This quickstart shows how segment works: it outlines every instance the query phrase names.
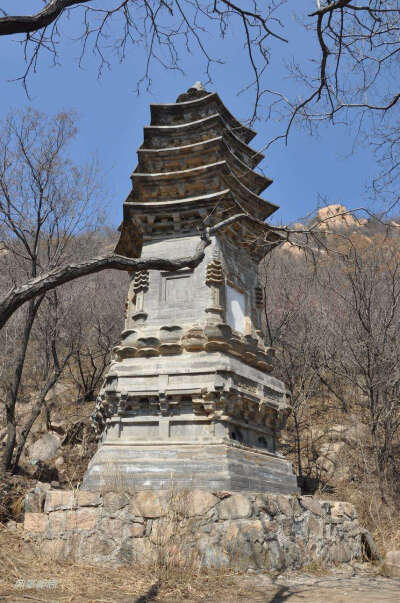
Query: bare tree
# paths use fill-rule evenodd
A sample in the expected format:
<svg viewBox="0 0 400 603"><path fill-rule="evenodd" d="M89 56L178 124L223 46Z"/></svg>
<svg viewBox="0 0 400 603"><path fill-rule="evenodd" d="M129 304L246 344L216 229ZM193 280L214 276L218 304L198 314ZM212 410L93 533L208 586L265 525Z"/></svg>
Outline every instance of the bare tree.
<svg viewBox="0 0 400 603"><path fill-rule="evenodd" d="M93 218L91 205L97 189L96 173L92 166L80 168L73 166L65 155L65 149L75 134L76 130L73 115L64 113L49 119L37 112L29 110L11 115L5 119L0 132L0 233L6 253L3 257L3 268L8 276L8 285L16 286L16 279L36 279L41 272L53 269L68 258L68 245L73 235L86 227ZM15 408L18 398L27 350L34 322L44 298L43 293L29 301L20 318L23 326L20 340L15 343L12 374L6 388L5 406L7 429L7 440L1 466L5 470L10 468L16 440Z"/></svg>
<svg viewBox="0 0 400 603"><path fill-rule="evenodd" d="M299 117L316 124L340 114L340 121L347 111L356 111L359 116L364 115L366 110L385 114L397 105L400 95L396 82L398 66L397 58L400 46L397 34L400 17L400 5L398 0L355 0L315 1L315 11L305 5L300 8L284 0L274 0L267 4L255 0L247 6L227 0L144 0L140 2L125 0L98 7L83 0L49 0L38 13L31 15L4 15L0 20L0 35L26 34L25 51L31 46L32 54L26 54L29 67L35 66L40 48L56 53L58 40L63 36L63 21L72 12L81 13L81 39L83 56L91 44L100 61L100 69L109 64L113 52L122 61L131 47L134 51L140 44L148 55L145 64L144 80L151 85L151 67L153 62L161 63L165 68L179 70L182 50L194 48L204 59L207 72L215 59L208 52L207 37L209 33L220 34L221 41L239 25L244 47L247 53L252 80L242 85L255 88L255 118L260 102L271 93L274 97L272 104L277 100L289 109L289 119L286 138L294 118ZM265 71L274 52L272 43L287 46L286 59L296 55L284 28L292 17L292 11L297 11L296 15L314 41L316 52L300 65L293 59L290 69L299 82L299 92L294 99L287 98L282 92L269 89L266 85Z"/></svg>
<svg viewBox="0 0 400 603"><path fill-rule="evenodd" d="M315 473L313 440L309 446L309 437L313 429L309 407L322 408L321 400L329 398L329 405L337 419L353 414L366 425L370 437L362 445L369 455L371 473L366 476L368 480L376 479L383 500L397 491L399 467L397 449L400 438L400 407L398 402L400 391L400 245L397 230L384 230L380 223L372 220L368 225L340 235L333 242L330 234L325 241L331 252L327 253L324 249L316 250L310 263L304 251L282 248L275 250L268 259L265 271L266 326L268 339L277 349L277 375L287 383L292 393L292 412L289 422L289 452L294 455L300 476Z"/></svg>
<svg viewBox="0 0 400 603"><path fill-rule="evenodd" d="M0 22L0 35L22 34L26 69L21 79L25 86L30 72L37 69L41 52L50 52L56 62L60 42L65 35L64 25L68 17L75 17L73 22L81 47L80 63L89 50L99 57L99 73L116 59L122 61L131 53L144 52L143 74L138 83L138 92L144 86L151 88L154 63L168 70L183 71L183 57L188 51L201 58L209 82L213 76L213 64L221 62L221 57L210 54L208 40L210 35L220 40L221 47L231 34L247 55L249 80L238 82L239 91L251 90L254 98L247 120L283 118L283 130L264 142L265 149L278 140L286 142L294 125L304 126L312 133L323 124L346 124L356 140L366 141L376 150L377 172L370 177L372 190L390 209L398 202L399 161L399 54L400 0L318 0L313 4L273 0L267 3L256 0L246 4L225 0L135 0L105 1L99 6L86 0L47 0L37 14L7 15L4 10ZM268 65L282 54L290 82L296 81L295 91L286 88L283 82L271 89ZM288 27L293 21L293 12L299 26L303 28L310 43L303 46L310 49L299 54L296 34Z"/></svg>
<svg viewBox="0 0 400 603"><path fill-rule="evenodd" d="M307 435L308 429L308 403L318 390L320 383L313 361L316 348L320 345L321 331L318 316L320 308L320 298L316 282L315 263L309 260L302 249L289 248L278 248L268 255L262 266L261 277L264 293L264 320L267 343L276 349L275 372L286 384L291 394L291 413L289 419L288 439L286 443L286 452L294 457L298 475L301 480L308 475L310 467Z"/></svg>
<svg viewBox="0 0 400 603"><path fill-rule="evenodd" d="M338 256L334 264L328 262L320 272L319 280L331 302L329 316L324 325L325 340L318 359L320 368L329 376L333 391L341 383L346 385L349 399L358 406L365 418L370 430L376 473L382 497L396 485L399 468L394 446L400 435L400 409L399 405L400 383L400 252L398 237L377 235L373 239L353 238L351 248L346 256Z"/></svg>
<svg viewBox="0 0 400 603"><path fill-rule="evenodd" d="M29 344L29 357L25 357L25 368L30 368L27 387L30 391L31 411L20 432L12 461L12 472L15 473L18 469L20 458L31 430L46 403L46 399L49 392L55 385L60 378L73 352L81 343L81 334L79 330L73 329L69 317L73 308L70 302L70 297L64 289L59 289L51 292L44 299L34 325Z"/></svg>
<svg viewBox="0 0 400 603"><path fill-rule="evenodd" d="M80 333L80 345L75 347L68 364L68 372L77 389L77 402L85 402L95 399L103 378L104 373L109 363L111 350L118 342L123 328L124 306L126 298L127 280L127 274L116 271L108 271L104 274L95 274L70 285L77 291L76 298L77 302L70 317L74 330Z"/></svg>

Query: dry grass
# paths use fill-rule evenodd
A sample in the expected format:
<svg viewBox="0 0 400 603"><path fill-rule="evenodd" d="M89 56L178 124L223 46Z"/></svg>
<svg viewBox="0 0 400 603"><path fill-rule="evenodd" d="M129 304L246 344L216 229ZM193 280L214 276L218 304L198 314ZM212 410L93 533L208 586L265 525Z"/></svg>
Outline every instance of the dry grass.
<svg viewBox="0 0 400 603"><path fill-rule="evenodd" d="M95 602L110 603L116 601L123 601L131 603L143 603L147 601L223 601L246 600L246 594L242 595L235 579L238 573L228 570L199 570L178 565L173 572L171 563L168 571L156 572L155 566L143 566L137 563L133 566L114 567L86 566L57 562L51 559L43 559L37 549L23 538L20 530L13 532L0 527L0 600L11 601L25 601L29 600L44 601ZM57 580L57 586L53 589L34 588L16 589L17 580Z"/></svg>
<svg viewBox="0 0 400 603"><path fill-rule="evenodd" d="M81 565L44 559L36 545L24 539L24 532L20 528L13 531L0 527L0 600L21 601L28 599L40 601L83 601L102 602L125 601L131 603L143 603L147 601L200 601L249 600L245 592L247 587L239 588L236 579L240 572L229 570L210 570L201 567L201 560L192 546L194 521L188 514L188 492L171 489L168 493L164 516L153 523L151 553L140 563L135 562L132 566L120 566L110 567ZM53 589L37 588L37 581L46 581L51 579L57 581L57 587ZM34 588L16 588L17 580L34 581ZM126 491L124 480L116 475L113 486L117 483Z"/></svg>
<svg viewBox="0 0 400 603"><path fill-rule="evenodd" d="M188 577L201 575L201 569L202 561L198 553L193 546L193 533L195 529L195 520L188 515L189 499L187 490L177 491L171 488L167 496L166 514L158 520L157 527L152 533L152 537L155 553L153 564L156 576L160 582L168 582L179 576L180 580L188 582Z"/></svg>
<svg viewBox="0 0 400 603"><path fill-rule="evenodd" d="M400 517L398 508L399 502L388 498L384 502L379 494L378 484L374 482L372 476L367 477L359 482L355 485L342 482L335 487L334 495L328 497L351 502L355 507L358 514L360 525L368 529L373 537L382 558L387 551L400 549Z"/></svg>

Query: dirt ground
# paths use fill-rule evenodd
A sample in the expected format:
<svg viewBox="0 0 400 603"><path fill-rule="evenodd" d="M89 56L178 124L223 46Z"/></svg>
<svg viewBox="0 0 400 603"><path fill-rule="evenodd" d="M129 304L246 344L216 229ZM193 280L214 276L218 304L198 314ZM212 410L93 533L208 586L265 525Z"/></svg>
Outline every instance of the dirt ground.
<svg viewBox="0 0 400 603"><path fill-rule="evenodd" d="M241 587L248 583L248 601L275 603L288 601L292 603L361 603L400 602L400 579L387 578L383 576L377 575L377 567L363 566L353 567L349 565L339 567L318 576L307 573L287 573L273 580L268 575L264 574L248 577L243 577Z"/></svg>
<svg viewBox="0 0 400 603"><path fill-rule="evenodd" d="M329 570L319 570L319 574L303 572L292 572L273 577L264 572L257 573L209 572L195 576L192 583L178 575L175 585L172 577L160 586L149 574L139 568L103 568L68 566L53 564L49 561L47 567L41 566L40 573L30 571L29 576L40 574L40 578L13 578L3 581L0 590L0 601L20 603L30 601L89 603L119 603L174 602L240 603L249 602L277 603L281 602L300 603L361 603L400 602L400 579L387 578L377 574L377 568L366 564L357 566L345 565Z"/></svg>
<svg viewBox="0 0 400 603"><path fill-rule="evenodd" d="M355 563L328 568L314 566L300 572L287 572L276 576L264 571L202 570L170 564L150 567L138 564L131 566L85 566L58 562L42 555L40 551L25 538L21 529L10 530L0 524L0 601L20 603L31 601L59 603L144 603L148 602L229 603L261 602L266 603L288 602L293 603L367 603L400 602L400 578L387 578L381 575L379 565Z"/></svg>

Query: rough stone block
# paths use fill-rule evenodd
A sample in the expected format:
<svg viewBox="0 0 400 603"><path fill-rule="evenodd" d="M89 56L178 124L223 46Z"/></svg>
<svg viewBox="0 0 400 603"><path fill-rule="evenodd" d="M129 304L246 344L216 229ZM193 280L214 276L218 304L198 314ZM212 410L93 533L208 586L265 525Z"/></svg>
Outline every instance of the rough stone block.
<svg viewBox="0 0 400 603"><path fill-rule="evenodd" d="M301 505L304 509L308 510L315 515L322 517L324 513L323 509L319 501L311 497L306 496L308 497L302 497L301 500Z"/></svg>
<svg viewBox="0 0 400 603"><path fill-rule="evenodd" d="M124 508L129 504L130 498L128 494L122 493L109 492L103 495L103 507L104 511L114 513Z"/></svg>
<svg viewBox="0 0 400 603"><path fill-rule="evenodd" d="M146 564L150 562L156 558L156 551L154 547L151 542L147 539L143 538L137 538L132 540L132 559L137 562Z"/></svg>
<svg viewBox="0 0 400 603"><path fill-rule="evenodd" d="M264 493L262 494L257 494L255 501L256 510L263 513L266 513L272 517L281 514L286 515L290 517L293 516L294 512L292 504L293 496Z"/></svg>
<svg viewBox="0 0 400 603"><path fill-rule="evenodd" d="M384 560L383 567L384 572L386 576L397 578L400 578L400 550L396 550L387 552Z"/></svg>
<svg viewBox="0 0 400 603"><path fill-rule="evenodd" d="M177 531L178 526L172 522L167 519L163 518L153 523L151 531L149 538L151 542L161 547L166 546L174 540L178 541L179 537Z"/></svg>
<svg viewBox="0 0 400 603"><path fill-rule="evenodd" d="M262 546L264 532L262 522L257 519L242 520L225 522L223 526L223 534L221 543L223 548L227 553L229 557L231 565L238 567L263 567L265 564L265 551Z"/></svg>
<svg viewBox="0 0 400 603"><path fill-rule="evenodd" d="M99 506L102 501L101 497L99 493L81 490L77 492L76 497L76 502L78 506L82 507L86 507Z"/></svg>
<svg viewBox="0 0 400 603"><path fill-rule="evenodd" d="M99 522L97 527L100 529L107 538L109 537L114 539L116 541L122 541L122 536L123 532L124 522L117 518L103 517Z"/></svg>
<svg viewBox="0 0 400 603"><path fill-rule="evenodd" d="M47 493L44 508L44 512L50 512L59 510L64 509L70 509L74 507L76 503L76 499L75 492L68 490L51 490Z"/></svg>
<svg viewBox="0 0 400 603"><path fill-rule="evenodd" d="M66 528L67 518L67 514L65 510L60 510L49 513L49 524L52 535L55 537L64 532Z"/></svg>
<svg viewBox="0 0 400 603"><path fill-rule="evenodd" d="M310 538L313 540L322 540L324 531L323 526L323 522L319 519L313 515L311 515L308 519L308 525Z"/></svg>
<svg viewBox="0 0 400 603"><path fill-rule="evenodd" d="M46 530L48 523L48 516L43 513L32 513L28 512L30 513L25 513L24 524L24 530L35 533L42 533Z"/></svg>
<svg viewBox="0 0 400 603"><path fill-rule="evenodd" d="M131 511L133 515L142 516L145 518L157 518L165 515L167 511L167 507L169 503L169 496L167 492L142 491L137 493L133 499L131 505Z"/></svg>
<svg viewBox="0 0 400 603"><path fill-rule="evenodd" d="M358 516L357 515L354 506L350 503L340 501L338 502L331 502L331 515L332 519L338 519L342 520L346 516L352 519Z"/></svg>
<svg viewBox="0 0 400 603"><path fill-rule="evenodd" d="M346 542L342 542L335 544L330 548L329 553L329 561L335 563L344 563L352 560L354 556L350 545Z"/></svg>
<svg viewBox="0 0 400 603"><path fill-rule="evenodd" d="M91 530L95 527L97 516L98 515L96 509L84 508L78 509L67 512L66 529L71 530Z"/></svg>
<svg viewBox="0 0 400 603"><path fill-rule="evenodd" d="M232 496L221 501L218 506L218 515L219 519L232 519L247 518L251 516L252 512L252 507L251 502L248 497L240 494L237 494Z"/></svg>
<svg viewBox="0 0 400 603"><path fill-rule="evenodd" d="M24 500L24 511L32 513L41 513L44 509L44 505L47 493L50 488L50 484L46 484L38 482L34 489L26 493Z"/></svg>
<svg viewBox="0 0 400 603"><path fill-rule="evenodd" d="M104 534L94 532L84 539L82 539L82 542L79 548L79 556L81 562L101 562L108 561L116 547L115 542L109 538L104 538Z"/></svg>
<svg viewBox="0 0 400 603"><path fill-rule="evenodd" d="M261 494L257 494L255 501L256 509L273 517L281 513L282 513L281 509L278 503L278 496L273 494L268 494L265 493Z"/></svg>
<svg viewBox="0 0 400 603"><path fill-rule="evenodd" d="M219 498L218 498L209 492L201 490L192 490L188 496L188 501L187 512L190 517L204 515L218 503L219 503Z"/></svg>
<svg viewBox="0 0 400 603"><path fill-rule="evenodd" d="M131 527L131 533L132 537L136 538L140 538L144 536L145 532L145 528L144 524L138 523L133 523Z"/></svg>
<svg viewBox="0 0 400 603"><path fill-rule="evenodd" d="M276 500L280 513L289 517L293 516L293 509L291 503L291 499L289 496L281 495L276 495Z"/></svg>
<svg viewBox="0 0 400 603"><path fill-rule="evenodd" d="M37 440L34 444L30 446L28 450L30 459L32 461L40 461L45 462L51 459L56 455L61 444L61 440L60 437L53 433L45 433L42 437Z"/></svg>

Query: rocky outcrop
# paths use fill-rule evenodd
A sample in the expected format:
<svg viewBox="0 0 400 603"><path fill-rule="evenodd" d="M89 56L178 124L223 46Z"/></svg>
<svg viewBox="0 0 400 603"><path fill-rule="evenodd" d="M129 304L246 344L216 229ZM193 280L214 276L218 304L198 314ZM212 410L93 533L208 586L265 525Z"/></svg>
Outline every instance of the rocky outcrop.
<svg viewBox="0 0 400 603"><path fill-rule="evenodd" d="M364 226L368 223L368 220L364 218L358 218L353 215L348 208L340 204L332 204L319 209L317 212L316 223L319 230L340 230L345 229L345 230L357 228Z"/></svg>
<svg viewBox="0 0 400 603"><path fill-rule="evenodd" d="M273 570L296 569L316 561L328 563L345 562L362 557L361 534L355 509L350 503L323 501L308 497L250 493L213 492L197 490L175 493L167 491L138 492L132 495L119 492L58 491L52 490L47 493L43 513L25 513L25 537L39 545L43 553L53 558L73 560L78 563L92 563L115 564L141 562L150 562L160 554L177 555L197 555L200 563L209 567L261 568Z"/></svg>

